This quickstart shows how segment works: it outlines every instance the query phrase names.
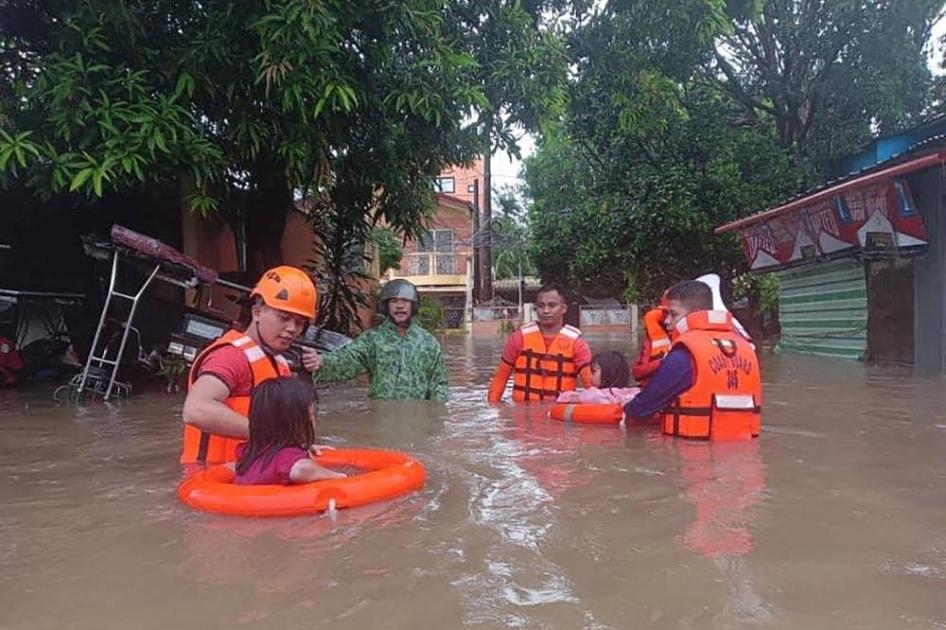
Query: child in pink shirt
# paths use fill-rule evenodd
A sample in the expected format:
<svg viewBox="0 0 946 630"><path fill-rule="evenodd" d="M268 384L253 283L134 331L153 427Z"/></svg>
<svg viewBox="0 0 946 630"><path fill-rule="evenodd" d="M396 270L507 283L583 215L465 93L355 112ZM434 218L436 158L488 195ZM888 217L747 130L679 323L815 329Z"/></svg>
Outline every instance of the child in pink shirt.
<svg viewBox="0 0 946 630"><path fill-rule="evenodd" d="M617 404L624 405L636 396L641 390L636 387L628 387L630 379L630 370L626 359L623 354L615 351L609 351L595 354L591 362L591 374L593 387L579 391L572 391L562 392L556 401L560 403Z"/></svg>
<svg viewBox="0 0 946 630"><path fill-rule="evenodd" d="M249 413L249 441L238 448L234 483L238 485L286 485L347 476L319 465L312 459L310 453L315 441L314 427L317 408L317 393L309 379L289 377L268 379L253 390Z"/></svg>

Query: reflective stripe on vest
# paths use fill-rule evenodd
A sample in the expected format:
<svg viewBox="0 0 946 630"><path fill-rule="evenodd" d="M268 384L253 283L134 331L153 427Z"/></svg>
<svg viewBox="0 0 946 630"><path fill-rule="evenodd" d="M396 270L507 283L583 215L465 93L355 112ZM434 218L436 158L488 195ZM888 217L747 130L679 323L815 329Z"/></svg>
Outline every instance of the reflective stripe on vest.
<svg viewBox="0 0 946 630"><path fill-rule="evenodd" d="M690 314L676 326L680 336L673 346L682 345L688 349L694 368L694 384L663 412L663 431L668 434L707 439L745 439L758 436L760 429L762 395L758 359L752 346L732 328L730 313L723 311L703 311Z"/></svg>
<svg viewBox="0 0 946 630"><path fill-rule="evenodd" d="M522 327L523 347L514 364L513 400L518 402L556 398L560 392L576 389L577 384L577 367L574 360L574 344L581 334L579 329L565 325L547 347L539 326L533 322Z"/></svg>
<svg viewBox="0 0 946 630"><path fill-rule="evenodd" d="M267 355L251 338L239 331L230 330L204 349L195 360L190 371L188 387L192 386L198 375L201 364L211 352L225 345L231 345L242 350L251 368L254 388L264 381L273 378L292 375L290 366L284 357ZM232 462L236 460L236 449L245 440L217 435L204 431L190 424L184 424L184 443L179 463L195 463L208 464ZM230 396L224 402L231 410L248 417L250 396Z"/></svg>

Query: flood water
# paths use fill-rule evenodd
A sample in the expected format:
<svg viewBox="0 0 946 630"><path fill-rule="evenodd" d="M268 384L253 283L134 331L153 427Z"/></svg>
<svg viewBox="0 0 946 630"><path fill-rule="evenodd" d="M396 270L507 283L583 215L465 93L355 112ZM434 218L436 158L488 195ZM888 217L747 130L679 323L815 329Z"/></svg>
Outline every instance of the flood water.
<svg viewBox="0 0 946 630"><path fill-rule="evenodd" d="M193 512L176 501L181 396L143 393L120 405L56 406L46 390L0 391L0 629L330 628L334 630L386 628L931 628L946 628L946 379L834 360L784 355L763 357L765 400L762 438L748 443L713 444L664 438L656 426L622 428L566 425L544 419L543 407L486 406L485 389L500 350L500 340L447 339L451 403L370 402L361 383L336 386L323 391L319 434L330 444L388 447L410 452L424 462L428 475L424 491L395 501L316 517L285 519L242 519ZM622 336L591 336L592 348L632 350Z"/></svg>

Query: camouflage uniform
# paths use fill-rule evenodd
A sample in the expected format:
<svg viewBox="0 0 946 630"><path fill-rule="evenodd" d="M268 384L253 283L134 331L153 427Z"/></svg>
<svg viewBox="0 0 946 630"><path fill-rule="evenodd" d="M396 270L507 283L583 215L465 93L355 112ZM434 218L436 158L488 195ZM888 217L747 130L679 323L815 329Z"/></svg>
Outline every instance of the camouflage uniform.
<svg viewBox="0 0 946 630"><path fill-rule="evenodd" d="M322 367L312 375L316 383L348 380L366 372L370 375L369 397L384 399L427 399L447 401L447 379L441 346L434 336L415 323L411 323L405 335L399 334L395 325L386 318L383 323L364 332L348 345L334 352L324 355Z"/></svg>

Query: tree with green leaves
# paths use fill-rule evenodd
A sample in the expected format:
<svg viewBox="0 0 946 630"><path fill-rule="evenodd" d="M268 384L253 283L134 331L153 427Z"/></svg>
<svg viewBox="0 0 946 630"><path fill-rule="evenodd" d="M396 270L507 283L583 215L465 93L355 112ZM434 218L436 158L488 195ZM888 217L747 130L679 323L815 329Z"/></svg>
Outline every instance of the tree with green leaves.
<svg viewBox="0 0 946 630"><path fill-rule="evenodd" d="M729 126L727 120L731 112L708 94L696 92L680 103L687 113L673 120L666 132L631 134L621 140L614 139L599 163L586 158L584 151L567 137L549 140L538 154L526 161L525 176L532 202L529 213L530 254L543 279L563 282L590 296L653 300L672 282L714 270L727 278L746 266L741 250L732 240L715 237L712 230L721 223L738 217L742 208L765 205L786 189L793 173L788 154L756 130Z"/></svg>
<svg viewBox="0 0 946 630"><path fill-rule="evenodd" d="M470 160L478 149L475 132L463 120L472 107L484 102L483 87L468 80L476 62L445 19L452 16L441 3L415 0L394 3L288 0L236 3L213 0L198 3L172 0L144 4L105 0L85 2L10 0L0 5L0 97L0 192L18 189L39 204L53 197L73 196L80 207L130 190L178 187L181 207L244 223L252 265L257 271L277 261L285 218L299 194L331 215L316 227L336 225L328 240L365 239L379 220L407 236L419 234L432 212L431 182L445 164ZM338 301L325 292L329 305Z"/></svg>
<svg viewBox="0 0 946 630"><path fill-rule="evenodd" d="M569 54L574 72L569 85L569 104L560 126L545 134L536 155L526 161L525 175L533 205L529 210L530 253L543 278L561 280L588 294L653 299L671 282L713 270L728 278L744 272L747 264L731 236L714 237L712 228L763 208L831 175L832 160L866 140L873 129L892 130L911 123L928 111L931 98L925 51L929 27L942 8L942 2L911 0L900 3L806 2L691 0L663 3L629 0L599 5L583 16L569 38Z"/></svg>
<svg viewBox="0 0 946 630"><path fill-rule="evenodd" d="M403 252L401 246L401 242L394 231L388 228L380 227L374 227L372 231L371 238L377 249L379 268L380 273L384 273L390 269L400 269Z"/></svg>
<svg viewBox="0 0 946 630"><path fill-rule="evenodd" d="M561 34L545 13L562 10L561 1L551 0L458 0L445 3L446 20L451 26L451 37L474 61L467 74L469 85L478 87L482 96L476 103L473 114L477 143L484 162L483 202L480 225L480 298L491 299L490 273L492 266L491 239L492 219L492 197L491 156L501 150L519 157L518 135L526 131L536 131L561 114L565 100L566 57Z"/></svg>
<svg viewBox="0 0 946 630"><path fill-rule="evenodd" d="M943 0L900 0L896 2L876 2L791 0L780 1L729 1L727 22L716 38L712 60L703 66L704 78L732 98L752 120L761 118L775 126L780 145L797 149L802 155L823 160L852 151L871 138L875 131L886 133L914 123L930 102L932 77L926 62L932 26L945 15Z"/></svg>
<svg viewBox="0 0 946 630"><path fill-rule="evenodd" d="M501 190L497 200L498 204L496 215L492 220L491 239L493 258L493 274L496 279L509 279L536 275L536 271L527 252L526 212L521 199L521 194L517 187L507 185Z"/></svg>

